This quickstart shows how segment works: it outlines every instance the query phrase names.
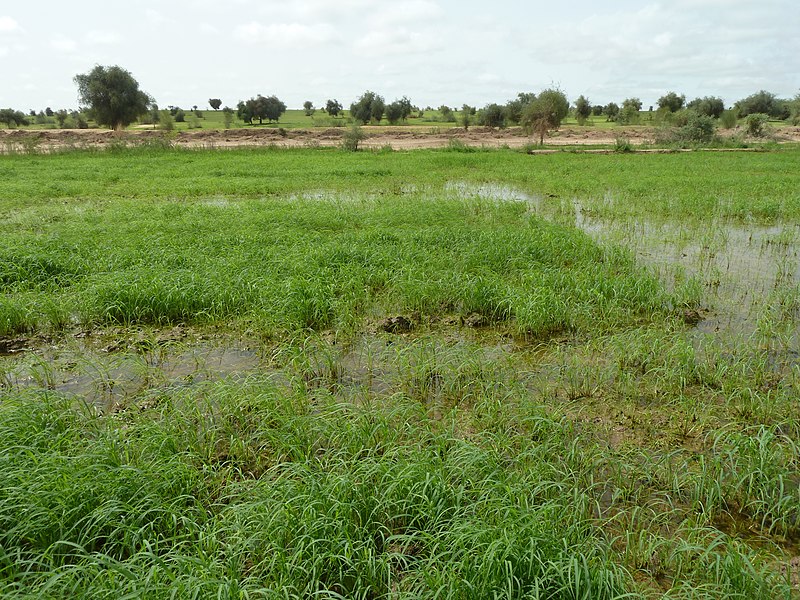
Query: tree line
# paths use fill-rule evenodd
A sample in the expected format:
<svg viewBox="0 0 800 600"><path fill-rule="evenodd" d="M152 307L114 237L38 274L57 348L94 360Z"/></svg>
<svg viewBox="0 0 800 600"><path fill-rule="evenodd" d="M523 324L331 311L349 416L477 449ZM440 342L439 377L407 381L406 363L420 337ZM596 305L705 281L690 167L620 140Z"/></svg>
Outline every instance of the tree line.
<svg viewBox="0 0 800 600"><path fill-rule="evenodd" d="M53 111L49 107L43 111L26 113L9 108L0 110L0 122L12 127L56 120L60 126L87 127L89 117L99 125L119 129L141 120L155 124L161 122L166 129L172 121L185 121L185 110L170 106L168 111L160 111L153 97L139 89L139 84L128 71L118 66L105 67L98 65L88 72L74 77L83 111ZM579 124L585 124L594 116L625 125L635 124L641 121L642 101L637 97L626 98L621 103L593 104L582 94L571 104L562 90L546 89L539 93L523 92L504 104L490 103L479 109L465 104L457 111L443 104L437 109L442 121L459 122L465 129L474 124L495 129L517 124L542 141L547 131L558 128L568 114L573 114ZM656 122L679 123L699 117L710 119L738 119L756 115L761 119L791 120L796 125L800 124L800 94L791 99L781 98L770 92L762 90L726 107L723 99L713 96L699 97L687 102L685 95L670 90L658 99L657 108L649 107L650 118ZM359 124L378 123L385 118L391 125L403 122L415 114L419 117L424 113L405 96L388 104L381 95L368 90L349 106L350 119ZM234 113L239 120L251 125L278 122L288 107L275 95L259 95L239 101L235 111L227 106L222 108L226 126L230 126ZM337 99L328 99L321 110L333 118L344 115L344 108ZM220 98L209 98L208 103L216 112L223 106ZM305 115L312 116L316 109L310 100L303 104ZM196 119L201 115L195 105L193 109Z"/></svg>

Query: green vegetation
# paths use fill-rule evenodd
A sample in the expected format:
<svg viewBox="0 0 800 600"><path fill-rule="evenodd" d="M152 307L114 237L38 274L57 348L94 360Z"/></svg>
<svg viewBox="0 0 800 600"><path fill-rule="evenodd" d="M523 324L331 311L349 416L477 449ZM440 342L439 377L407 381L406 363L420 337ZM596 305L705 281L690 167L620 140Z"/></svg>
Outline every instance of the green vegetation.
<svg viewBox="0 0 800 600"><path fill-rule="evenodd" d="M338 149L194 151L151 145L134 148L0 156L0 594L5 598L682 598L795 598L800 527L798 322L800 227L800 151L651 154L528 154L461 147L411 152L345 152ZM222 359L231 348L242 348L243 363Z"/></svg>
<svg viewBox="0 0 800 600"><path fill-rule="evenodd" d="M97 124L117 130L126 127L147 113L152 100L147 94L139 89L138 83L129 72L117 66L105 67L97 64L89 73L75 75L74 80L77 86L81 104L89 108L89 114Z"/></svg>

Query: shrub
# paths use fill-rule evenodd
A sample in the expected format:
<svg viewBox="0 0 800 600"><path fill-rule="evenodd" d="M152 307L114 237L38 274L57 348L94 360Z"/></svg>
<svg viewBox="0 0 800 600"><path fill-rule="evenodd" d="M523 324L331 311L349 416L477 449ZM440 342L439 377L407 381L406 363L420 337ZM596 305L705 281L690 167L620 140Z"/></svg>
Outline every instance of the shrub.
<svg viewBox="0 0 800 600"><path fill-rule="evenodd" d="M355 121L349 129L345 132L341 146L343 150L353 152L358 151L359 143L367 138L357 120Z"/></svg>
<svg viewBox="0 0 800 600"><path fill-rule="evenodd" d="M722 112L719 118L720 120L720 126L725 129L731 129L736 127L738 119L736 110L730 109Z"/></svg>
<svg viewBox="0 0 800 600"><path fill-rule="evenodd" d="M185 113L182 109L178 109L175 114L174 120L178 123L182 123L185 122Z"/></svg>
<svg viewBox="0 0 800 600"><path fill-rule="evenodd" d="M748 135L759 137L765 134L765 129L770 117L766 114L762 113L754 113L747 115L745 121L745 125Z"/></svg>
<svg viewBox="0 0 800 600"><path fill-rule="evenodd" d="M678 136L681 141L689 143L700 143L705 144L713 141L715 134L715 123L713 118L709 116L696 113L692 111L685 111L690 113L687 120L686 124L681 127L678 132Z"/></svg>
<svg viewBox="0 0 800 600"><path fill-rule="evenodd" d="M614 146L614 152L621 153L629 153L633 152L633 146L630 140L626 138L616 138Z"/></svg>
<svg viewBox="0 0 800 600"><path fill-rule="evenodd" d="M172 131L174 128L174 120L172 115L170 111L162 111L159 126L161 130L168 131Z"/></svg>

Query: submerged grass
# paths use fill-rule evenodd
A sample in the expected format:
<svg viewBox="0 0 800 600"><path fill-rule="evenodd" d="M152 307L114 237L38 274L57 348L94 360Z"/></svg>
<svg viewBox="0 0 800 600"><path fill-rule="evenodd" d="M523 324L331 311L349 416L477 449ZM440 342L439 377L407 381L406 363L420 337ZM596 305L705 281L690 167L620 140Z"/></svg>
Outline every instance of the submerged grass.
<svg viewBox="0 0 800 600"><path fill-rule="evenodd" d="M71 320L83 324L159 324L249 319L268 331L352 327L369 315L414 311L426 316L479 313L491 321L511 323L517 331L537 337L640 319L692 303L691 293L665 293L656 279L637 268L626 253L602 250L582 232L544 221L530 214L525 202L498 202L419 194L384 198L307 198L252 200L153 202L144 214L139 201L115 200L108 205L63 211L53 223L39 225L36 232L8 230L0 247L0 285L5 297L0 316L0 333L60 327Z"/></svg>

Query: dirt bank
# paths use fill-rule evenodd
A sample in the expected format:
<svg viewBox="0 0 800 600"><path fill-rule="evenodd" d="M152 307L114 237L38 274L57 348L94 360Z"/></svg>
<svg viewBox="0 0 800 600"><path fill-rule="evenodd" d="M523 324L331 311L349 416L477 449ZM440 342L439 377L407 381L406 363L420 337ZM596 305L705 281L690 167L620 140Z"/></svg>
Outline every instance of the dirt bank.
<svg viewBox="0 0 800 600"><path fill-rule="evenodd" d="M201 148L216 148L250 146L311 147L340 145L346 128L315 129L311 130L249 127L229 130L195 130L170 133L152 130L129 130L121 132L94 129L88 130L0 130L0 152L41 150L49 151L73 148L105 148L124 143L141 143L165 139L180 147ZM520 127L497 130L485 128L472 128L467 131L461 128L441 129L434 127L365 127L366 138L362 147L371 148L391 147L396 150L445 147L455 140L471 147L505 147L516 148L535 143L535 139L524 134ZM653 142L657 130L649 127L633 127L622 129L601 129L572 126L551 133L545 141L548 146L585 146L612 145L619 136L628 139L634 145ZM800 127L774 127L770 139L780 142L800 142ZM722 136L741 132L735 131L721 132Z"/></svg>

